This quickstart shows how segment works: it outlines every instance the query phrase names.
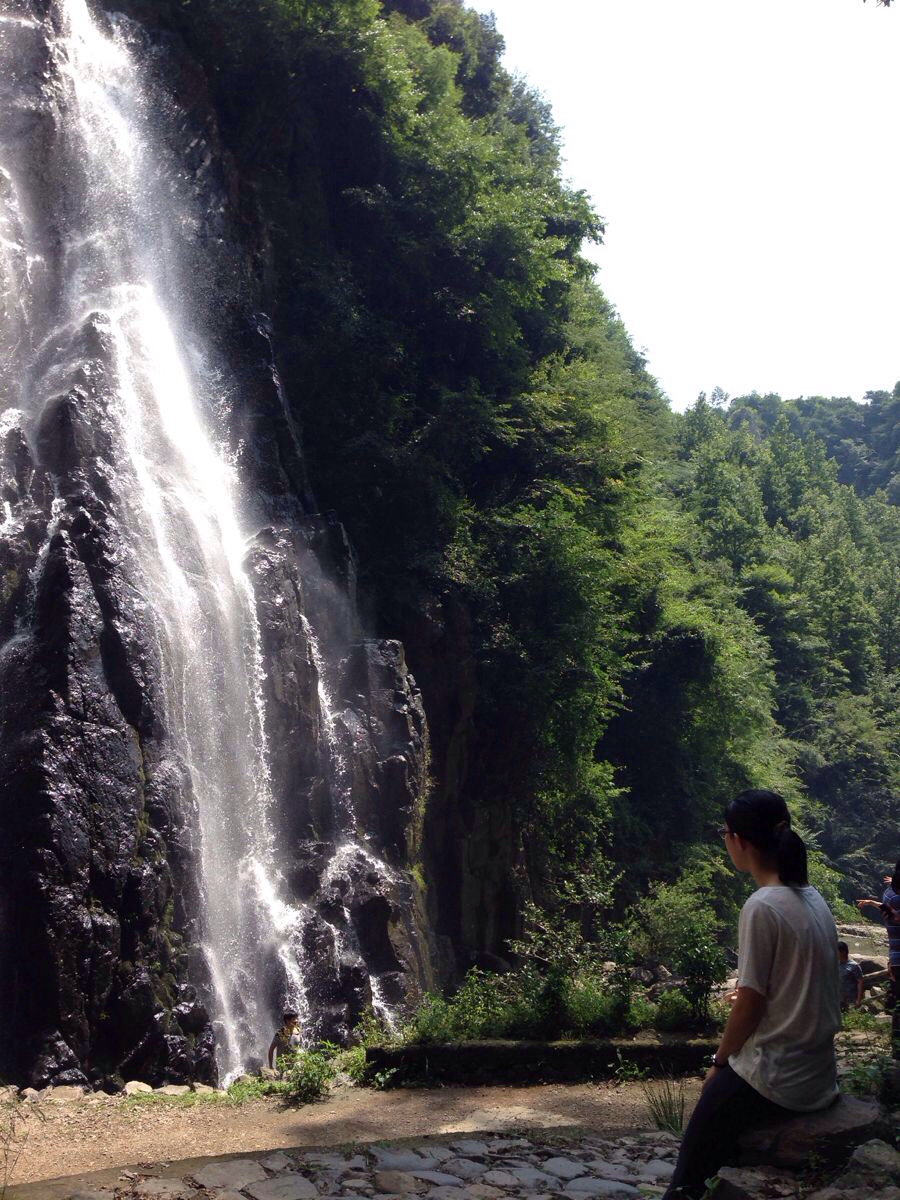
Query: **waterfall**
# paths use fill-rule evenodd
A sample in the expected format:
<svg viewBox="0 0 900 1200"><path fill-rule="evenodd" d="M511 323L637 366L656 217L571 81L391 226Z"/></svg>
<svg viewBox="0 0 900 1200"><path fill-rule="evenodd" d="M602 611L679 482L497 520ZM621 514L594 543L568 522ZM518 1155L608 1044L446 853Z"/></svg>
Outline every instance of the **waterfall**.
<svg viewBox="0 0 900 1200"><path fill-rule="evenodd" d="M20 736L43 757L28 786L38 822L25 833L44 857L35 871L0 842L0 955L14 955L3 913L36 911L35 941L49 934L33 978L55 989L38 1016L0 1014L0 1030L21 1027L51 1043L46 1079L81 1082L79 1063L102 1072L213 1073L208 1015L214 1031L219 1079L228 1080L260 1060L283 1007L296 1008L307 1037L343 1038L368 1003L389 1022L427 964L410 875L401 869L427 783L427 730L420 698L398 643L362 639L355 610L352 555L336 522L311 514L294 430L255 298L224 175L212 177L218 161L167 87L184 62L127 17L92 10L84 0L0 0L0 768L0 838L16 825ZM259 360L269 390L257 390L239 348L247 328L268 347ZM0 964L0 1006L15 1007L23 989ZM15 687L32 676L36 681L17 706ZM199 126L212 119L201 100ZM52 892L52 912L38 908Z"/></svg>
<svg viewBox="0 0 900 1200"><path fill-rule="evenodd" d="M59 0L44 20L59 133L56 178L64 181L56 195L46 195L24 165L0 159L1 379L10 392L10 407L0 419L32 436L47 403L82 373L98 372L107 401L109 452L97 468L105 473L125 542L122 557L138 570L148 636L162 666L166 732L187 768L198 816L203 950L213 987L220 1074L227 1078L261 1055L281 1002L308 1011L299 944L307 913L287 901L277 865L263 703L263 666L253 590L244 566L248 530L235 469L219 421L228 385L204 349L202 331L191 326L192 299L179 249L189 211L179 194L178 174L161 168L164 157L154 140L155 112L142 87L135 27L123 17L94 20L84 0ZM0 67L14 83L17 39L40 29L42 21L8 0L0 18ZM87 332L103 349L102 368L86 367L81 349Z"/></svg>

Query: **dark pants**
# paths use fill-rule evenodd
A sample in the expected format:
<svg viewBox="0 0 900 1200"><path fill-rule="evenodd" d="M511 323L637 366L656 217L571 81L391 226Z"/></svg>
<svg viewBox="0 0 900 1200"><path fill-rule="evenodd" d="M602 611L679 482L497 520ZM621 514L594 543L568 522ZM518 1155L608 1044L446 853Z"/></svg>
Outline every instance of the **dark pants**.
<svg viewBox="0 0 900 1200"><path fill-rule="evenodd" d="M761 1124L778 1117L788 1117L797 1115L765 1098L742 1079L729 1066L717 1071L703 1090L684 1134L674 1174L663 1200L701 1200L706 1191L706 1181L716 1174L720 1167L734 1161L739 1135L749 1126Z"/></svg>

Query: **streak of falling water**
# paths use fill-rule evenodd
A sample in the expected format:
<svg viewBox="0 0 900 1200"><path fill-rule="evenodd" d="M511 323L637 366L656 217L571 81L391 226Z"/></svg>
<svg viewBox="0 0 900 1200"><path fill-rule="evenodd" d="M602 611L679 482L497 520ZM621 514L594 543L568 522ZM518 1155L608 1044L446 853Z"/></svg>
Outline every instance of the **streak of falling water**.
<svg viewBox="0 0 900 1200"><path fill-rule="evenodd" d="M262 697L263 670L253 592L242 562L246 544L234 467L215 437L214 415L221 398L197 380L211 376L192 369L201 335L189 332L190 299L179 281L179 208L170 183L160 177L152 107L142 90L132 28L123 17L101 29L82 0L54 0L45 19L62 133L59 166L66 198L45 222L43 236L31 233L49 202L0 161L0 276L6 332L0 331L0 370L23 396L19 402L33 426L47 400L70 384L85 329L107 348L103 377L113 449L107 466L131 560L140 564L149 638L155 641L164 676L166 726L187 766L199 815L203 946L214 988L220 1073L227 1078L239 1072L264 1046L272 1026L273 979L281 981L281 1000L307 1011L299 941L309 914L284 901L270 819L271 796ZM0 0L0 21L38 27L38 19L19 17L23 0ZM61 364L46 352L68 346L71 355ZM45 271L32 287L31 267ZM41 255L51 247L52 269Z"/></svg>
<svg viewBox="0 0 900 1200"><path fill-rule="evenodd" d="M357 818L353 803L352 782L346 747L341 744L334 701L329 681L329 668L315 632L304 616L303 627L309 643L318 678L318 697L334 786L334 798L340 833L345 840L338 844L323 874L322 884L325 888L333 879L346 871L353 860L363 860L379 880L392 884L396 877L390 867L363 844L357 829ZM332 924L336 958L359 958L359 948L353 935L350 914L345 910L345 926ZM378 977L371 972L369 978L373 1010L392 1031L398 1027L397 1015L385 998Z"/></svg>

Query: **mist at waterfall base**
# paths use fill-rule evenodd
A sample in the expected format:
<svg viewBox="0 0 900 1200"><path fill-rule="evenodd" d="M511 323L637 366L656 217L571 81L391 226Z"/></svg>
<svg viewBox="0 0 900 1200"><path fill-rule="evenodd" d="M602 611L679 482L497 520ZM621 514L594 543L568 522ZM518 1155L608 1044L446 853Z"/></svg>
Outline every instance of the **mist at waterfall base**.
<svg viewBox="0 0 900 1200"><path fill-rule="evenodd" d="M312 554L296 551L300 571L314 576L320 612L301 613L304 667L316 680L313 728L328 807L315 891L322 904L299 896L284 879L296 855L278 801L290 787L273 777L268 708L272 689L250 560L262 553L254 532L277 516L302 524L306 515L281 497L276 505L241 477L245 448L237 413L240 388L213 329L218 302L208 240L189 176L174 150L186 116L158 84L159 52L142 28L123 15L92 15L84 0L57 0L45 12L28 3L3 0L0 15L0 259L0 377L3 389L4 499L0 535L12 545L35 541L35 507L45 514L12 628L1 631L0 684L8 697L34 657L50 565L66 549L74 576L86 569L98 609L78 637L99 647L89 669L111 676L109 647L141 642L140 663L112 692L136 744L139 779L167 779L180 808L178 841L187 876L182 900L164 899L165 921L181 929L188 948L188 985L198 989L215 1031L218 1076L225 1081L258 1064L283 1007L296 1008L309 1038L320 1030L316 983L328 957L332 973L353 968L360 994L391 1015L353 927L348 889L364 875L376 891L404 890L402 874L378 857L353 803L358 731L335 697L357 625L351 598L326 582ZM103 569L127 599L128 615L108 603L78 545L85 511L104 539ZM97 721L79 702L72 672L53 700L68 721ZM59 448L60 398L86 420L68 426L63 471L46 463ZM83 905L96 931L108 914L88 864ZM39 82L24 67L38 57L46 68ZM402 965L388 953L381 964L390 973Z"/></svg>

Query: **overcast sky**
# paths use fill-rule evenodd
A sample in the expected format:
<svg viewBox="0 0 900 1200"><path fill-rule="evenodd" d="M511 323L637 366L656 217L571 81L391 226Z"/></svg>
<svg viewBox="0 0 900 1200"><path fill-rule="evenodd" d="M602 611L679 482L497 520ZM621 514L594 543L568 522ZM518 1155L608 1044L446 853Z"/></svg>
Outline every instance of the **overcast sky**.
<svg viewBox="0 0 900 1200"><path fill-rule="evenodd" d="M900 377L900 110L900 2L887 9L862 0L467 0L481 12L494 12L507 45L506 64L546 96L563 131L567 175L574 186L585 189L608 224L604 245L595 250L599 281L677 409L717 384L734 396L748 391L861 396L869 389L890 389Z"/></svg>

